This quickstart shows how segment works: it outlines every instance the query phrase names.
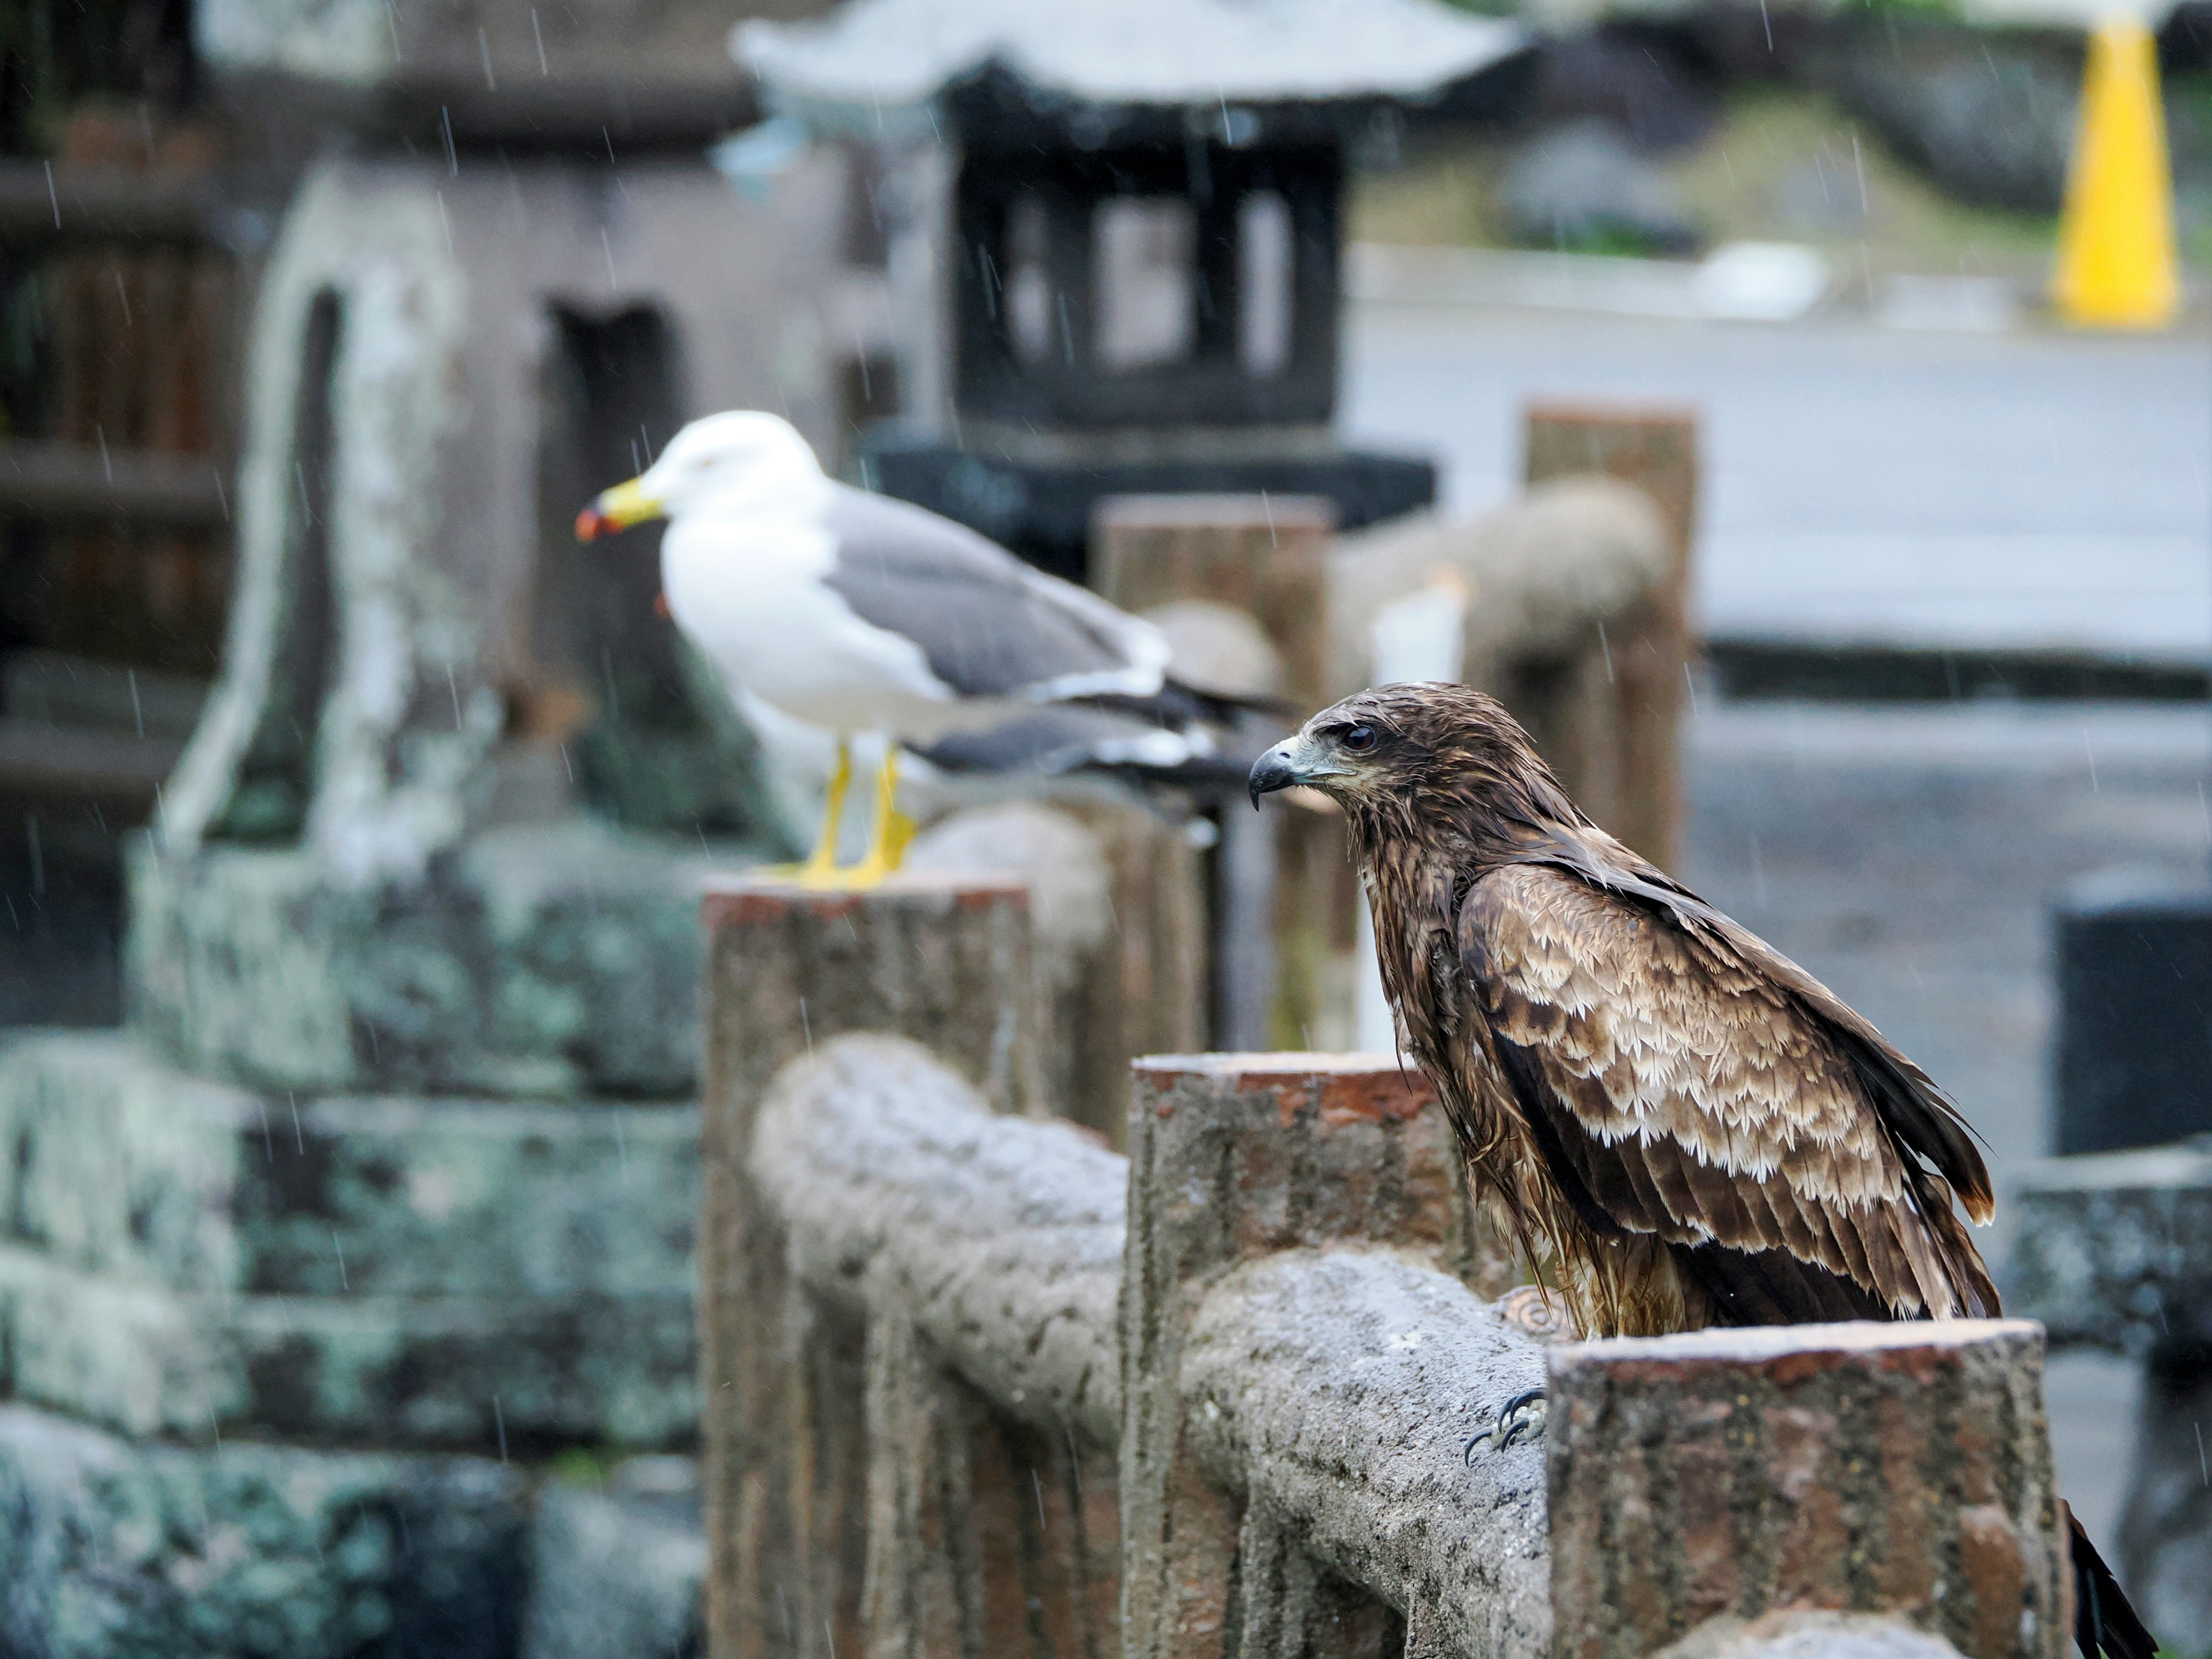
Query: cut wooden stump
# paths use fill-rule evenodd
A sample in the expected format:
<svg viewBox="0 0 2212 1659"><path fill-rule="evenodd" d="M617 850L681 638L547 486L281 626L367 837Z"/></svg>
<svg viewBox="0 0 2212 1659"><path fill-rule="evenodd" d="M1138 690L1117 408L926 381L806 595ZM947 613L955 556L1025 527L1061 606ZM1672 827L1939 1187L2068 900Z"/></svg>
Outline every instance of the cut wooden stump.
<svg viewBox="0 0 2212 1659"><path fill-rule="evenodd" d="M1200 854L1179 824L1134 800L1070 783L1043 801L1022 800L957 811L921 833L908 855L909 871L992 872L1018 878L1028 885L1041 1020L1041 1066L1044 1097L1054 1114L1095 1130L1118 1148L1124 1142L1129 1100L1129 1062L1141 1054L1201 1048L1206 1030L1205 903Z"/></svg>
<svg viewBox="0 0 2212 1659"><path fill-rule="evenodd" d="M708 1009L702 1132L704 1192L701 1244L702 1461L709 1553L707 1627L716 1659L861 1650L860 1593L868 1498L865 1328L793 1291L784 1225L759 1196L744 1166L758 1110L777 1072L834 1036L855 1030L901 1034L923 1044L974 1085L996 1110L1042 1113L1027 891L1015 881L915 873L863 893L813 891L774 878L750 877L716 884L706 897Z"/></svg>
<svg viewBox="0 0 2212 1659"><path fill-rule="evenodd" d="M1121 1438L1124 1652L1133 1659L1178 1659L1218 1652L1231 1619L1259 1618L1267 1582L1239 1578L1239 1563L1266 1559L1301 1583L1313 1578L1316 1519L1288 1492L1241 1492L1224 1481L1218 1452L1212 1480L1194 1452L1195 1434L1223 1434L1218 1399L1205 1431L1194 1422L1190 1392L1204 1375L1231 1376L1218 1355L1243 1340L1236 1335L1194 1336L1210 1294L1232 1271L1278 1252L1364 1243L1496 1295L1512 1284L1511 1263L1467 1197L1456 1141L1428 1085L1382 1056L1289 1054L1157 1057L1139 1062L1131 1121L1131 1201L1122 1306L1123 1428ZM1284 1637L1280 1650L1322 1656L1358 1651L1358 1642L1421 1612L1340 1584L1298 1597L1298 1641ZM1215 1356L1187 1378L1194 1348ZM1262 1342L1294 1371L1306 1364ZM1519 1449L1532 1481L1534 1457Z"/></svg>
<svg viewBox="0 0 2212 1659"><path fill-rule="evenodd" d="M1109 496L1093 512L1091 566L1091 585L1115 604L1138 613L1194 600L1231 607L1257 622L1280 662L1279 689L1293 726L1327 702L1327 558L1338 518L1334 503L1322 497L1255 495ZM1224 810L1212 909L1214 1042L1228 1049L1260 1048L1282 1042L1310 1047L1322 1020L1333 963L1356 939L1357 896L1341 818L1317 813L1254 815Z"/></svg>
<svg viewBox="0 0 2212 1659"><path fill-rule="evenodd" d="M1526 686L1507 691L1508 703L1529 706L1539 741L1565 750L1603 740L1591 730L1601 665L1608 697L1603 726L1618 727L1617 801L1605 827L1661 867L1670 868L1680 849L1681 805L1680 781L1680 727L1692 647L1686 611L1697 504L1697 415L1687 408L1537 402L1526 416L1526 480L1532 484L1565 475L1596 472L1636 484L1652 497L1670 532L1674 568L1671 579L1605 641L1602 665L1586 653L1557 686ZM1564 752L1560 757L1571 772L1578 757ZM1559 714L1547 722L1545 710L1556 703ZM1583 803L1602 815L1603 803Z"/></svg>
<svg viewBox="0 0 2212 1659"><path fill-rule="evenodd" d="M1726 1330L1559 1346L1549 1350L1550 1480L1556 1659L1639 1659L1717 1617L1747 1620L1791 1607L1893 1616L1949 1640L1966 1659L2060 1659L2072 1651L2070 1577L2042 1401L2043 1330L2027 1321L1965 1321Z"/></svg>

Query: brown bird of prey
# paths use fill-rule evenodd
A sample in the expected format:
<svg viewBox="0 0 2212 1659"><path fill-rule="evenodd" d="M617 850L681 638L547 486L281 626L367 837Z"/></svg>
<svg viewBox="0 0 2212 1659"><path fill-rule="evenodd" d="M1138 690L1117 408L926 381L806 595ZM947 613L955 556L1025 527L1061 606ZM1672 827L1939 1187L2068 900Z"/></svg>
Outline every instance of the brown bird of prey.
<svg viewBox="0 0 2212 1659"><path fill-rule="evenodd" d="M1455 684L1385 685L1338 702L1263 755L1250 772L1251 798L1297 785L1316 788L1343 808L1371 907L1382 976L1409 1054L1439 1091L1476 1183L1587 1335L1657 1334L1708 1327L1996 1316L2000 1299L1954 1204L1979 1224L1994 1213L1989 1176L1962 1117L1927 1075L1814 977L1607 834L1578 810L1517 724L1493 698ZM2151 1659L2155 1647L2078 1526L2074 1537L2083 1652Z"/></svg>

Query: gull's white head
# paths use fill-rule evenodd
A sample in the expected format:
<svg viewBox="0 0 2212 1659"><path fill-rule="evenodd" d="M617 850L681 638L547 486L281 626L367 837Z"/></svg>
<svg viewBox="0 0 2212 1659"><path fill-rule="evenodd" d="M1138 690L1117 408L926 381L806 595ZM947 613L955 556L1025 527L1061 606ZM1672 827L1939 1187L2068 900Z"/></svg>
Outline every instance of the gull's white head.
<svg viewBox="0 0 2212 1659"><path fill-rule="evenodd" d="M578 517L575 533L586 541L653 518L678 519L709 503L732 512L766 514L806 507L823 487L823 477L810 445L787 421L763 411L733 410L687 423L669 442L653 465L637 477L602 492Z"/></svg>

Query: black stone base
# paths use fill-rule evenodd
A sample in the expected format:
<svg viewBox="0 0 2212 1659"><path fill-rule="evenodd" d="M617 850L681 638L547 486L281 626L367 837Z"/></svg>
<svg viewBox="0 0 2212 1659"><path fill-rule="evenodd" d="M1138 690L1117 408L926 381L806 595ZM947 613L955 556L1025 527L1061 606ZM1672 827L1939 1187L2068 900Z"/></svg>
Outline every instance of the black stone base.
<svg viewBox="0 0 2212 1659"><path fill-rule="evenodd" d="M967 525L1051 574L1079 582L1085 575L1090 516L1100 498L1121 494L1248 493L1322 495L1338 503L1340 528L1358 528L1427 506L1436 499L1437 470L1427 459L1352 452L1277 459L1169 460L1088 464L1014 461L938 445L916 445L883 438L863 445L864 459L873 487Z"/></svg>
<svg viewBox="0 0 2212 1659"><path fill-rule="evenodd" d="M2212 1131L2212 891L2186 891L2116 874L2092 878L2060 906L2055 921L2059 1014L2054 1139L2057 1153L2074 1154L2165 1144Z"/></svg>

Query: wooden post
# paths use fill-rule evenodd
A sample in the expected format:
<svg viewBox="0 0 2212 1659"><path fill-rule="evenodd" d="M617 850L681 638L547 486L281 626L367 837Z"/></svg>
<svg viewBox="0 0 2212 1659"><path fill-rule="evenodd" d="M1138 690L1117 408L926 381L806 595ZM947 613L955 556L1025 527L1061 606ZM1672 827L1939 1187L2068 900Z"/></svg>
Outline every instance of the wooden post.
<svg viewBox="0 0 2212 1659"><path fill-rule="evenodd" d="M1130 1659L1189 1659L1220 1654L1233 1609L1242 1605L1237 1565L1255 1552L1239 1501L1207 1481L1188 1443L1181 1372L1188 1328L1209 1287L1237 1265L1279 1250L1359 1241L1391 1250L1462 1279L1486 1297L1510 1287L1514 1265L1468 1200L1455 1137L1427 1084L1384 1056L1294 1054L1169 1056L1138 1061L1131 1119L1130 1210L1121 1304L1123 1393L1121 1474L1124 1654ZM1342 1650L1317 1632L1308 1652L1321 1659ZM1365 1622L1346 1616L1340 1629L1356 1633Z"/></svg>
<svg viewBox="0 0 2212 1659"><path fill-rule="evenodd" d="M1092 520L1091 584L1115 605L1139 612L1178 600L1205 599L1247 611L1258 622L1279 652L1284 670L1283 695L1305 713L1320 705L1325 675L1325 557L1337 524L1335 504L1324 497L1249 495L1118 495L1100 501Z"/></svg>
<svg viewBox="0 0 2212 1659"><path fill-rule="evenodd" d="M1047 1040L1067 1051L1068 1092L1060 1110L1072 1120L1099 1131L1119 1150L1126 1146L1130 1062L1142 1054L1200 1048L1206 1036L1205 910L1199 855L1179 825L1141 805L1071 797L1054 802L1097 836L1104 851L1110 876L1110 929L1100 969L1086 975L1076 997L1066 1002Z"/></svg>
<svg viewBox="0 0 2212 1659"><path fill-rule="evenodd" d="M1114 1454L1008 1417L952 1370L914 1326L911 1288L895 1268L871 1287L866 1370L869 1513L861 1628L868 1659L946 1659L964 1653L1104 1656L1114 1650L1118 1582Z"/></svg>
<svg viewBox="0 0 2212 1659"><path fill-rule="evenodd" d="M758 877L712 885L702 907L708 940L707 1047L701 1130L705 1199L700 1243L702 1474L709 1549L706 1626L713 1659L826 1659L833 1648L861 1652L860 1592L866 1537L866 1332L798 1292L789 1281L781 1227L757 1197L746 1169L756 1112L775 1073L830 1036L855 1030L899 1033L927 1046L1002 1111L1042 1112L1026 890L1004 879L911 873L866 893L819 892Z"/></svg>
<svg viewBox="0 0 2212 1659"><path fill-rule="evenodd" d="M1127 1120L1129 1062L1141 1054L1199 1049L1206 1045L1206 938L1201 855L1178 824L1142 803L1085 782L1070 781L1041 800L1018 800L957 811L921 833L908 853L908 870L988 871L1020 878L1028 888L1042 1017L1040 1044L1045 1097L1054 1114L1095 1130L1119 1148Z"/></svg>
<svg viewBox="0 0 2212 1659"><path fill-rule="evenodd" d="M1687 408L1536 402L1526 414L1526 481L1531 483L1571 473L1601 473L1635 483L1652 496L1670 531L1674 557L1673 579L1639 615L1606 641L1606 671L1617 689L1622 741L1618 804L1606 827L1662 867L1672 867L1680 847L1680 732L1692 646L1687 616L1687 599L1697 506L1698 465L1696 415Z"/></svg>
<svg viewBox="0 0 2212 1659"><path fill-rule="evenodd" d="M764 1205L782 1224L786 1260L808 1305L866 1322L867 1515L860 1650L873 1658L1002 1653L1101 1656L1114 1650L1119 1585L1115 1445L1121 1425L1116 1320L1127 1182L1126 1161L1060 1124L992 1115L972 1087L908 1040L855 1033L831 1040L781 1073L759 1110L747 1170Z"/></svg>
<svg viewBox="0 0 2212 1659"><path fill-rule="evenodd" d="M1113 603L1139 613L1179 600L1202 599L1247 611L1265 632L1283 667L1281 693L1298 721L1327 701L1326 560L1338 516L1334 502L1321 497L1250 495L1109 496L1093 512L1091 584ZM1320 1002L1331 961L1354 947L1357 898L1340 819L1317 813L1267 814L1273 823L1227 810L1216 877L1212 931L1217 1044L1230 1048L1264 1047L1285 1039L1304 1043L1323 1017Z"/></svg>
<svg viewBox="0 0 2212 1659"><path fill-rule="evenodd" d="M1657 1651L1717 1616L1749 1620L1785 1607L1889 1615L1947 1638L1967 1659L2058 1659L2073 1650L2069 1569L2042 1401L2043 1330L2025 1320L1732 1329L1563 1346L1549 1350L1549 1507L1556 1659L1628 1659Z"/></svg>

